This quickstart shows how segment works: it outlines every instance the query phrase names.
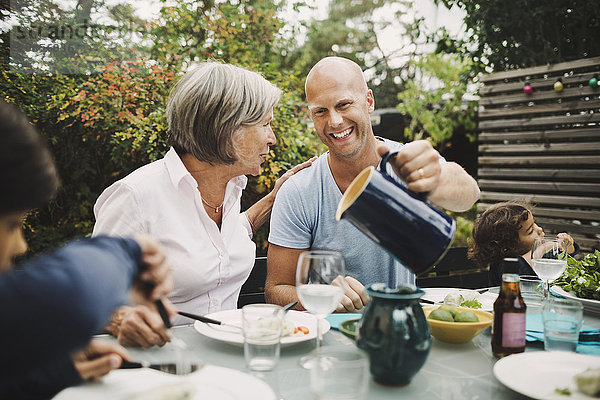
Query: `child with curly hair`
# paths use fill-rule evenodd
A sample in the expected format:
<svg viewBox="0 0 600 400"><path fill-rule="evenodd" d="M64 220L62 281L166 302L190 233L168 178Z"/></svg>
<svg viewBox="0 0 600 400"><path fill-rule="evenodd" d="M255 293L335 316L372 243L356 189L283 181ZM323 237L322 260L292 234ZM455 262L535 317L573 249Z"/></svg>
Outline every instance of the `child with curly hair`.
<svg viewBox="0 0 600 400"><path fill-rule="evenodd" d="M519 275L536 275L531 266L531 251L533 243L536 238L545 236L543 229L535 223L531 205L524 201L509 201L495 204L487 209L477 218L473 230L473 242L468 252L468 257L481 267L490 265L490 285L500 285L502 281L502 272L501 261L507 257L515 257L519 259ZM568 253L572 255L578 253L579 247L574 242L572 237L566 233L559 233L557 237L563 239L567 247Z"/></svg>

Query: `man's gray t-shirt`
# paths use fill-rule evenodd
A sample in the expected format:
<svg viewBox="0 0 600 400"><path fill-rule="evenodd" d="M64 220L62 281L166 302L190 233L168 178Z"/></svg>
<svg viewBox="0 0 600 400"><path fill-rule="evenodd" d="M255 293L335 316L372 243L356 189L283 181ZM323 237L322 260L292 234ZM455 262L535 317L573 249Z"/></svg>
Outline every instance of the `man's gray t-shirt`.
<svg viewBox="0 0 600 400"><path fill-rule="evenodd" d="M279 246L297 249L307 248L333 250L341 252L346 262L347 275L355 278L365 286L379 282L389 284L415 284L415 275L383 248L374 242L347 220L336 221L335 214L342 195L334 179L328 164L327 152L318 158L311 166L300 171L286 181L278 191L272 212L270 227L269 242ZM385 139L385 143L392 152L398 150L404 145ZM390 165L388 165L388 174L396 177Z"/></svg>

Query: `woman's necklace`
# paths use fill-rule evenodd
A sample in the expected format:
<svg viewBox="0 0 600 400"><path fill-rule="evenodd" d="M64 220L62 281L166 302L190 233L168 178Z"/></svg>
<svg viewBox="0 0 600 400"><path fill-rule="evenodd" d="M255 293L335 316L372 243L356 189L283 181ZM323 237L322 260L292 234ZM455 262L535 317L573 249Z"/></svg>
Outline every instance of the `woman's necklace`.
<svg viewBox="0 0 600 400"><path fill-rule="evenodd" d="M214 206L205 201L204 198L201 197L202 202L207 206L212 209L214 209L214 212L217 213L218 213L222 207L224 203L224 201L219 205L218 206Z"/></svg>

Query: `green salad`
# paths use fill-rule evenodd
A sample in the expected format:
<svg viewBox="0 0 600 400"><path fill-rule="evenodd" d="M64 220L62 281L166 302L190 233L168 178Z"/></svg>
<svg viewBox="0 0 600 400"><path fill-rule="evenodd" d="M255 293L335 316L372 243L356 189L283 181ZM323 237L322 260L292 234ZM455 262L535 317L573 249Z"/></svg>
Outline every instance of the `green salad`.
<svg viewBox="0 0 600 400"><path fill-rule="evenodd" d="M573 294L580 298L585 299L600 300L600 251L597 250L593 253L587 254L584 259L579 261L571 257L568 258L568 264L565 271L553 284L560 286L564 290Z"/></svg>

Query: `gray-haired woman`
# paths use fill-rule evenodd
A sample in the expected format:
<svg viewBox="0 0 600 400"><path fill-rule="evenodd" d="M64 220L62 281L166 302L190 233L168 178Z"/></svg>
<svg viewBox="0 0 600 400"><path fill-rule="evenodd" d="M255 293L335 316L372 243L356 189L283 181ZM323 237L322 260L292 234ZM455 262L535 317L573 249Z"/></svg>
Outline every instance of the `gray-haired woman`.
<svg viewBox="0 0 600 400"><path fill-rule="evenodd" d="M235 309L241 287L254 265L255 245L251 240L252 235L268 218L277 192L282 183L295 172L310 165L310 160L291 169L275 182L273 191L242 213L240 199L247 182L246 174L257 175L276 140L270 124L273 117L273 108L279 99L281 91L257 73L236 66L215 62L203 62L184 76L174 87L167 108L171 148L162 159L142 167L106 189L97 200L94 209L96 220L94 235L107 234L123 236L141 232L149 233L161 242L173 267L174 288L169 299L181 310L203 315L225 309ZM142 307L122 307L113 316L107 329L125 345L162 345L169 339L164 327L157 315ZM185 323L186 319L179 317L173 323Z"/></svg>

